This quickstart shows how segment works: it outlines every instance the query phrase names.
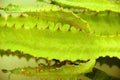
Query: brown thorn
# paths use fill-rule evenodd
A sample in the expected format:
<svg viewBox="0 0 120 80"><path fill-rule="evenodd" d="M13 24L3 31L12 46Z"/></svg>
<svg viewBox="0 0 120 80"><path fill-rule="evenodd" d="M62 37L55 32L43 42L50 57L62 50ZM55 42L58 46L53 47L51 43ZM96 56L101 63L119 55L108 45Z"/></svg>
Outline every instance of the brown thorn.
<svg viewBox="0 0 120 80"><path fill-rule="evenodd" d="M20 18L24 18L25 16L21 13L19 16Z"/></svg>
<svg viewBox="0 0 120 80"><path fill-rule="evenodd" d="M97 11L95 11L95 15L97 16L99 12Z"/></svg>
<svg viewBox="0 0 120 80"><path fill-rule="evenodd" d="M77 31L82 31L82 28L81 28Z"/></svg>
<svg viewBox="0 0 120 80"><path fill-rule="evenodd" d="M49 30L49 25L44 29Z"/></svg>
<svg viewBox="0 0 120 80"><path fill-rule="evenodd" d="M6 28L7 28L7 23L3 26Z"/></svg>
<svg viewBox="0 0 120 80"><path fill-rule="evenodd" d="M116 36L120 35L118 34L120 33L116 32Z"/></svg>
<svg viewBox="0 0 120 80"><path fill-rule="evenodd" d="M15 24L13 24L12 27L15 28Z"/></svg>
<svg viewBox="0 0 120 80"><path fill-rule="evenodd" d="M12 14L9 14L8 17L12 17Z"/></svg>
<svg viewBox="0 0 120 80"><path fill-rule="evenodd" d="M108 16L111 12L109 9L107 12Z"/></svg>
<svg viewBox="0 0 120 80"><path fill-rule="evenodd" d="M21 28L24 28L24 24L22 24Z"/></svg>
<svg viewBox="0 0 120 80"><path fill-rule="evenodd" d="M107 37L109 37L109 33L107 33Z"/></svg>
<svg viewBox="0 0 120 80"><path fill-rule="evenodd" d="M19 52L17 56L20 58L23 57L23 56L24 55L22 51L19 55Z"/></svg>
<svg viewBox="0 0 120 80"><path fill-rule="evenodd" d="M36 28L37 28L37 24L33 27Z"/></svg>
<svg viewBox="0 0 120 80"><path fill-rule="evenodd" d="M40 59L38 57L34 57L34 58L36 62Z"/></svg>
<svg viewBox="0 0 120 80"><path fill-rule="evenodd" d="M30 55L28 54L25 55L25 57L28 62L30 59L31 58L33 57L27 56L26 55Z"/></svg>
<svg viewBox="0 0 120 80"><path fill-rule="evenodd" d="M14 56L14 52L10 52L12 53L12 56Z"/></svg>
<svg viewBox="0 0 120 80"><path fill-rule="evenodd" d="M71 32L71 26L68 30L68 32Z"/></svg>
<svg viewBox="0 0 120 80"><path fill-rule="evenodd" d="M100 33L100 37L102 37L102 33Z"/></svg>
<svg viewBox="0 0 120 80"><path fill-rule="evenodd" d="M60 11L63 11L63 8L60 8Z"/></svg>
<svg viewBox="0 0 120 80"><path fill-rule="evenodd" d="M96 34L95 30L94 29L93 34Z"/></svg>
<svg viewBox="0 0 120 80"><path fill-rule="evenodd" d="M6 56L9 56L11 52L11 50L9 49L7 50L6 51Z"/></svg>

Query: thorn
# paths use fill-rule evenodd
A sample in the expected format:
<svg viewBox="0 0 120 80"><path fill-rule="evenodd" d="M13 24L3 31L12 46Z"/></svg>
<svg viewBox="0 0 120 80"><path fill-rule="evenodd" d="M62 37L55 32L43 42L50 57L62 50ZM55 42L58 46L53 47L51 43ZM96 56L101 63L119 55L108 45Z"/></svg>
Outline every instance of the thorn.
<svg viewBox="0 0 120 80"><path fill-rule="evenodd" d="M0 14L0 18L2 16L1 12Z"/></svg>
<svg viewBox="0 0 120 80"><path fill-rule="evenodd" d="M32 56L28 54L25 54L24 56L28 62L30 59L31 57L32 59Z"/></svg>
<svg viewBox="0 0 120 80"><path fill-rule="evenodd" d="M12 27L15 28L15 24L13 24Z"/></svg>
<svg viewBox="0 0 120 80"><path fill-rule="evenodd" d="M23 53L21 53L17 55L19 56L17 57L22 58L23 57Z"/></svg>
<svg viewBox="0 0 120 80"><path fill-rule="evenodd" d="M14 56L14 52L10 52L12 53L12 56Z"/></svg>
<svg viewBox="0 0 120 80"><path fill-rule="evenodd" d="M24 28L24 24L22 24L21 28Z"/></svg>
<svg viewBox="0 0 120 80"><path fill-rule="evenodd" d="M111 12L109 9L107 12L108 16Z"/></svg>
<svg viewBox="0 0 120 80"><path fill-rule="evenodd" d="M109 33L107 33L107 37L109 37Z"/></svg>
<svg viewBox="0 0 120 80"><path fill-rule="evenodd" d="M20 18L24 18L25 16L21 13L19 16Z"/></svg>
<svg viewBox="0 0 120 80"><path fill-rule="evenodd" d="M58 9L61 11L63 11L63 8Z"/></svg>
<svg viewBox="0 0 120 80"><path fill-rule="evenodd" d="M73 64L73 62L68 60L64 60L66 61L62 61L61 64L64 65L68 64L71 65Z"/></svg>
<svg viewBox="0 0 120 80"><path fill-rule="evenodd" d="M100 37L102 37L102 33L100 33Z"/></svg>
<svg viewBox="0 0 120 80"><path fill-rule="evenodd" d="M21 52L20 55L23 56L24 54L25 53Z"/></svg>
<svg viewBox="0 0 120 80"><path fill-rule="evenodd" d="M93 34L96 34L95 30L94 29Z"/></svg>
<svg viewBox="0 0 120 80"><path fill-rule="evenodd" d="M119 36L119 34L120 33L116 32L116 36Z"/></svg>
<svg viewBox="0 0 120 80"><path fill-rule="evenodd" d="M9 14L8 17L12 17L12 14Z"/></svg>
<svg viewBox="0 0 120 80"><path fill-rule="evenodd" d="M45 29L49 30L49 26L50 28L49 24Z"/></svg>
<svg viewBox="0 0 120 80"><path fill-rule="evenodd" d="M80 28L79 31L82 31L82 28Z"/></svg>
<svg viewBox="0 0 120 80"><path fill-rule="evenodd" d="M95 11L95 15L97 16L99 12L97 11Z"/></svg>
<svg viewBox="0 0 120 80"><path fill-rule="evenodd" d="M34 58L36 62L40 59L38 57L34 57Z"/></svg>
<svg viewBox="0 0 120 80"><path fill-rule="evenodd" d="M119 11L118 16L120 16L120 12Z"/></svg>
<svg viewBox="0 0 120 80"><path fill-rule="evenodd" d="M68 32L71 32L71 26L68 30Z"/></svg>
<svg viewBox="0 0 120 80"><path fill-rule="evenodd" d="M7 23L3 26L6 28L7 28Z"/></svg>
<svg viewBox="0 0 120 80"><path fill-rule="evenodd" d="M37 24L33 27L36 28L37 28Z"/></svg>
<svg viewBox="0 0 120 80"><path fill-rule="evenodd" d="M9 49L7 50L6 51L6 55L9 56L11 52L11 50Z"/></svg>
<svg viewBox="0 0 120 80"><path fill-rule="evenodd" d="M25 57L28 62L30 59L30 57Z"/></svg>
<svg viewBox="0 0 120 80"><path fill-rule="evenodd" d="M21 53L21 51L17 50L13 52L15 53L13 55L19 56Z"/></svg>

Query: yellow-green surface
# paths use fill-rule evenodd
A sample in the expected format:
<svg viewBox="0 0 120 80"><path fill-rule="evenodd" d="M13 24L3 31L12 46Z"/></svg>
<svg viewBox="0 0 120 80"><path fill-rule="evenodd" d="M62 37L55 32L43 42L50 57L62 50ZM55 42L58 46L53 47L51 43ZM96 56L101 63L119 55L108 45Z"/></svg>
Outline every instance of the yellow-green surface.
<svg viewBox="0 0 120 80"><path fill-rule="evenodd" d="M103 0L94 2L95 1L89 1L87 2L83 0L84 1L75 0L74 2L71 0L65 0L62 2L54 0L56 3L70 7L81 8L86 8L94 11L102 11L106 12L106 10L111 10L112 14L99 14L95 15L91 14L76 14L68 10L62 10L65 8L57 8L57 6L56 5L54 9L52 8L46 8L42 6L40 6L40 11L38 6L38 8L30 7L25 8L27 7L18 8L18 10L16 6L4 8L2 9L6 11L6 15L1 15L0 18L0 49L7 50L5 49L9 49L12 51L19 50L24 52L25 53L30 54L35 57L42 57L50 59L54 59L53 58L61 60L71 60L71 61L79 59L82 60L86 60L90 59L90 62L87 63L82 66L82 65L77 66L65 65L58 70L55 71L56 74L60 69L60 72L70 73L72 69L74 72L70 74L73 74L84 73L90 71L92 67L93 67L95 63L95 59L96 59L101 56L105 56L116 57L120 58L120 41L119 28L120 24L119 21L120 21L118 13L120 12L118 8L119 8L119 3L112 2ZM34 68L30 68L30 71L34 70ZM48 71L47 74L51 74ZM30 11L29 12L29 8L32 10ZM116 12L115 15L113 12ZM45 73L46 75L46 72L42 72Z"/></svg>

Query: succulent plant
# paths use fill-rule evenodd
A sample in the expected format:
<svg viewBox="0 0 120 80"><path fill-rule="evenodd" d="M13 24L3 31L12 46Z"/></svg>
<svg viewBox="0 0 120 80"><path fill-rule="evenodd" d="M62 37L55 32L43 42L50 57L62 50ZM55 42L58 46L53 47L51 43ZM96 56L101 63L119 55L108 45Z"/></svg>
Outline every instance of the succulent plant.
<svg viewBox="0 0 120 80"><path fill-rule="evenodd" d="M28 62L30 58L35 58L36 62L42 59L47 64L41 63L39 63L38 66L34 67L29 66L22 68L16 68L11 70L3 69L1 70L5 73L10 72L14 74L21 74L29 76L36 76L45 78L46 77L42 75L49 75L52 77L48 77L52 80L58 80L59 75L61 75L64 80L70 80L74 78L77 80L79 75L81 74L85 74L91 72L95 65L96 61L102 63L108 64L110 66L115 65L119 67L120 67L119 63L120 55L120 30L119 32L120 26L120 9L119 11L120 5L119 7L120 2L117 0L113 1L101 0L96 1L94 0L86 0L88 1L82 0L37 0L37 2L46 3L44 4L40 4L36 6L24 6L17 4L10 4L7 6L1 7L0 5L0 54L1 56L6 55L18 56L19 58L24 57ZM101 59L101 57L106 57L106 56L110 57L114 57L118 59L116 64L109 62L105 61L109 59ZM66 78L65 74L69 74L71 76L67 77ZM97 75L103 73L98 71ZM92 76L93 80L96 80L96 78ZM107 73L106 76L108 76Z"/></svg>

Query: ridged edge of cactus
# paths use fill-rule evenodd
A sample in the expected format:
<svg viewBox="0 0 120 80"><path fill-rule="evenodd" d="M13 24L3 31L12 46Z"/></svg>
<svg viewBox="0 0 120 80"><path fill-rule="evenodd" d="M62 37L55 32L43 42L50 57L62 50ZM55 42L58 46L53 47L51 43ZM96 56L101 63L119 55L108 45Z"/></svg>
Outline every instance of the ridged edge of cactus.
<svg viewBox="0 0 120 80"><path fill-rule="evenodd" d="M115 12L120 12L119 8L120 8L119 4L120 4L119 2L118 4L113 2L112 2L108 0L109 1L104 0L100 0L96 1L92 0L86 0L88 1L84 0L80 1L82 0L75 0L77 1L73 0L68 1L70 0L52 0L54 4L61 5L59 6L64 6L70 8L68 7L77 8L85 8L95 11L99 12L100 11L104 11L109 10Z"/></svg>

